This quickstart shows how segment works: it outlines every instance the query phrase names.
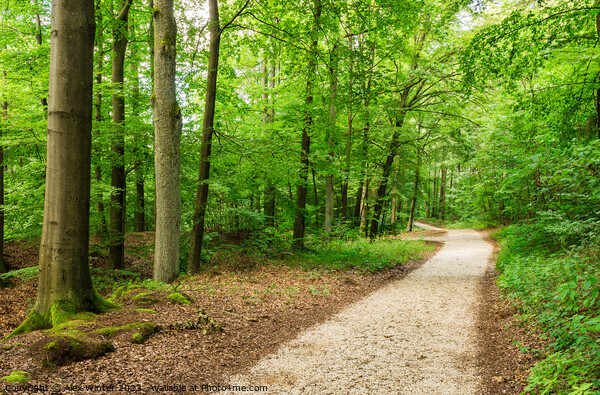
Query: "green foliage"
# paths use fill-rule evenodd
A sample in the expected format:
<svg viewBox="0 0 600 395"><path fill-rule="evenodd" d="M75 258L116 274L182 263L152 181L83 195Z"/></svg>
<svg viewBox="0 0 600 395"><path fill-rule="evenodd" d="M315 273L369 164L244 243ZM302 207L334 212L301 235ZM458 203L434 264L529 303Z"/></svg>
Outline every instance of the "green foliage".
<svg viewBox="0 0 600 395"><path fill-rule="evenodd" d="M7 280L11 278L17 278L23 281L23 282L27 282L36 277L39 269L38 266L34 266L11 271L7 272L9 273L0 274L0 284L2 280Z"/></svg>
<svg viewBox="0 0 600 395"><path fill-rule="evenodd" d="M10 383L27 384L30 379L31 375L30 373L23 371L16 370L12 372L9 375L1 377L0 380L6 383Z"/></svg>
<svg viewBox="0 0 600 395"><path fill-rule="evenodd" d="M498 283L519 308L524 319L535 323L539 331L552 341L546 358L532 370L527 390L544 393L579 393L583 389L590 391L600 391L600 344L598 340L600 332L600 252L597 247L599 239L597 226L595 238L591 238L589 232L582 233L580 239L575 239L569 227L558 233L558 227L551 228L544 223L508 227L499 234L504 244L498 259L498 267L502 273ZM562 240L577 241L579 246L565 248Z"/></svg>
<svg viewBox="0 0 600 395"><path fill-rule="evenodd" d="M381 240L370 242L365 239L361 239L353 241L345 241L341 240L325 241L309 246L308 250L295 253L296 255L288 259L290 264L300 266L310 270L314 269L327 271L348 270L358 270L366 272L375 272L387 269L415 259L420 259L425 252L433 251L433 247L421 241Z"/></svg>

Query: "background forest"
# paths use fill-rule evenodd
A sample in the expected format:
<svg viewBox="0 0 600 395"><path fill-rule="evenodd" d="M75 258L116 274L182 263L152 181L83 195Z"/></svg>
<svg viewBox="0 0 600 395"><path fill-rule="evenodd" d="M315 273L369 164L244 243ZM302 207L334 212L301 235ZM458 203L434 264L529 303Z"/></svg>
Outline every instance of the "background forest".
<svg viewBox="0 0 600 395"><path fill-rule="evenodd" d="M273 255L292 249L310 248L411 230L415 217L454 227L503 227L499 234L504 246L499 258L500 284L522 310L524 321L549 339L547 358L531 373L531 390L559 392L600 390L599 292L600 258L600 121L599 6L595 0L565 1L377 0L280 2L272 0L211 0L207 4L190 0L175 1L177 29L176 89L181 119L181 208L180 273L209 268L212 257L234 238L238 253ZM96 0L95 70L90 233L100 240L95 253L106 255L108 269L122 269L125 233L155 230L154 126L152 113L155 47L152 0ZM0 199L4 241L39 239L43 220L51 8L49 0L0 1L0 162ZM11 269L0 258L0 273Z"/></svg>

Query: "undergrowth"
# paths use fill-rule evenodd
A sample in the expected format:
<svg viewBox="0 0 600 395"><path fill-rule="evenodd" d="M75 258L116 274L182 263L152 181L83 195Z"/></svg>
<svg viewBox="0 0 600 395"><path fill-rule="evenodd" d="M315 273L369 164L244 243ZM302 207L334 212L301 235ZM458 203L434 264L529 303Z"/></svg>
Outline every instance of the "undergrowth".
<svg viewBox="0 0 600 395"><path fill-rule="evenodd" d="M600 257L599 238L590 233L581 233L577 239L574 228L581 231L581 227L566 227L562 233L556 227L548 227L538 223L510 226L497 234L503 242L497 265L502 274L499 279L499 285L518 308L522 319L534 324L535 328L550 344L546 352L546 358L532 369L526 390L534 393L581 394L600 393Z"/></svg>
<svg viewBox="0 0 600 395"><path fill-rule="evenodd" d="M377 272L408 261L422 258L424 253L435 249L421 240L378 240L371 243L365 239L356 240L337 240L325 241L311 245L305 251L296 252L286 260L293 266L298 266L311 270L317 269L327 271L350 270L354 269L366 272Z"/></svg>

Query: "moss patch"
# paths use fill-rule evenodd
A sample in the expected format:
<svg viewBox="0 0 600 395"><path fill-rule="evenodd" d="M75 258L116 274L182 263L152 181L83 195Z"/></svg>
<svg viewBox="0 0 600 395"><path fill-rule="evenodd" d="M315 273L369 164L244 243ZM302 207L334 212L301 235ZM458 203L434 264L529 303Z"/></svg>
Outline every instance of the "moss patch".
<svg viewBox="0 0 600 395"><path fill-rule="evenodd" d="M132 303L138 305L149 305L157 303L161 301L160 292L154 292L140 285L130 285L117 288L109 300L126 304Z"/></svg>
<svg viewBox="0 0 600 395"><path fill-rule="evenodd" d="M145 313L156 314L157 312L156 310L150 309L138 308L140 309L135 309L135 311L141 313Z"/></svg>
<svg viewBox="0 0 600 395"><path fill-rule="evenodd" d="M44 367L51 367L68 364L72 362L96 358L114 350L114 346L110 342L95 337L85 336L80 338L67 335L60 335L58 336L46 336L30 346L29 351L33 358Z"/></svg>
<svg viewBox="0 0 600 395"><path fill-rule="evenodd" d="M152 292L144 292L138 294L131 298L132 302L138 305L149 305L157 303L161 301L157 294Z"/></svg>
<svg viewBox="0 0 600 395"><path fill-rule="evenodd" d="M112 338L123 335L125 338L134 343L141 343L159 330L159 326L150 322L136 322L117 327L108 327L95 330L94 333L100 334L110 338Z"/></svg>
<svg viewBox="0 0 600 395"><path fill-rule="evenodd" d="M184 305L190 305L191 303L190 301L187 297L180 293L172 293L167 296L167 298L172 302Z"/></svg>
<svg viewBox="0 0 600 395"><path fill-rule="evenodd" d="M139 344L143 343L145 340L145 338L142 333L137 332L132 335L132 340L131 338L132 343Z"/></svg>
<svg viewBox="0 0 600 395"><path fill-rule="evenodd" d="M9 374L9 375L1 377L0 381L4 381L6 383L10 383L27 384L30 378L31 374L27 372L23 371L16 370Z"/></svg>

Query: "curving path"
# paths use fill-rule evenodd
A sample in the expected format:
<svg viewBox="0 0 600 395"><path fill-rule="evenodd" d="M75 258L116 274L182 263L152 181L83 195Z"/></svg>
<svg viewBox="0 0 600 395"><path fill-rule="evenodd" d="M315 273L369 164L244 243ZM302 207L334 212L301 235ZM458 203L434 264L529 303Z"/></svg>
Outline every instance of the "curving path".
<svg viewBox="0 0 600 395"><path fill-rule="evenodd" d="M228 382L235 385L266 385L270 394L478 394L480 382L476 365L476 306L478 302L477 283L485 272L492 248L475 230L449 230L442 236L430 238L445 243L444 247L421 267L403 279L388 285L349 307L326 322L302 333L294 340L285 344L275 353L259 361L246 375L231 377ZM436 229L419 223L420 227Z"/></svg>

